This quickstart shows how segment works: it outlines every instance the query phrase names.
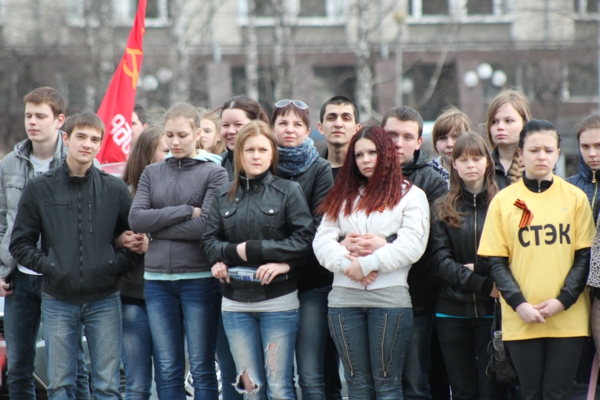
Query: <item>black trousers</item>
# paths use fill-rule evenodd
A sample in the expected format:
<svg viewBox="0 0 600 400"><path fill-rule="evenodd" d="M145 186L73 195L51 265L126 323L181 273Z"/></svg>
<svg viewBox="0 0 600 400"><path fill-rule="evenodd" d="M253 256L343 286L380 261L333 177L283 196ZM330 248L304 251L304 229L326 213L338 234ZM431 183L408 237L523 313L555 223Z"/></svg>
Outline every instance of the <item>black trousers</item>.
<svg viewBox="0 0 600 400"><path fill-rule="evenodd" d="M573 387L574 380L582 349L586 338L581 337L573 338L545 338L505 342L514 362L524 395L524 400L561 400L570 398Z"/></svg>
<svg viewBox="0 0 600 400"><path fill-rule="evenodd" d="M489 358L487 349L490 337L492 318L436 318L436 324L441 348L448 374L448 378L452 391L452 400L474 400L483 399L504 400L507 396L507 388L486 375L486 370Z"/></svg>

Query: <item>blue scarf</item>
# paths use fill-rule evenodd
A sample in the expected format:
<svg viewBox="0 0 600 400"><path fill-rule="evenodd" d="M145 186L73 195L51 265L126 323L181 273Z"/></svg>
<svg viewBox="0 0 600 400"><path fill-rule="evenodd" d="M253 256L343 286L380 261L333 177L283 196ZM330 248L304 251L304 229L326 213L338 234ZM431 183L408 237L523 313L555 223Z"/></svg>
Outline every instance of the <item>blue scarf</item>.
<svg viewBox="0 0 600 400"><path fill-rule="evenodd" d="M313 140L309 137L300 145L295 147L278 147L279 157L278 167L277 165L278 175L288 178L297 176L303 173L311 166L318 156L318 152L314 146Z"/></svg>

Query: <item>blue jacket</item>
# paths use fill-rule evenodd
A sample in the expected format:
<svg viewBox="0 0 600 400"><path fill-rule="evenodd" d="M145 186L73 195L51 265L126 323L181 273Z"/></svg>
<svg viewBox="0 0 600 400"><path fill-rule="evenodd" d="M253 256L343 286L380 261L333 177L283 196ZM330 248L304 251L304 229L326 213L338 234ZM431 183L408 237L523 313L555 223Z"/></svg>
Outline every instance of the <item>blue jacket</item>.
<svg viewBox="0 0 600 400"><path fill-rule="evenodd" d="M579 158L579 173L568 178L567 181L572 184L583 190L587 196L593 211L594 219L596 220L598 216L599 202L600 198L599 187L600 171L593 171L585 162L580 153Z"/></svg>

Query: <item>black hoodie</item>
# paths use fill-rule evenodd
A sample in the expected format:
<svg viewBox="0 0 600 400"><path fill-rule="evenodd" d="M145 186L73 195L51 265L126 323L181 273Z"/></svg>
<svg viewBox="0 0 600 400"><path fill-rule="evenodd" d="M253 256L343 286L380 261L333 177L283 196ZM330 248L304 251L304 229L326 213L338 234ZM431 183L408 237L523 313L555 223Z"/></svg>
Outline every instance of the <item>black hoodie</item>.
<svg viewBox="0 0 600 400"><path fill-rule="evenodd" d="M416 316L434 312L437 295L437 291L435 273L435 266L432 260L430 244L429 243L423 257L411 267L408 277L409 291L411 295L413 310L413 314ZM426 153L416 150L412 160L402 166L403 175L425 192L431 209L431 215L435 215L433 205L436 200L446 194L447 188L444 178L432 167L428 164Z"/></svg>

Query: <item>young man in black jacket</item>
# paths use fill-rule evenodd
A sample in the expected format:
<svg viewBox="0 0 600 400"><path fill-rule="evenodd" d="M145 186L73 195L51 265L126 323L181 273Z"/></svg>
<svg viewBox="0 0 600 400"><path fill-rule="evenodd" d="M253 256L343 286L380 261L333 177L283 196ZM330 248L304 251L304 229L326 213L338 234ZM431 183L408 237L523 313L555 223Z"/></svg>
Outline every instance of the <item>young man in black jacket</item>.
<svg viewBox="0 0 600 400"><path fill-rule="evenodd" d="M414 326L406 356L403 377L403 391L405 399L432 399L432 389L429 384L430 378L431 355L430 350L433 330L434 312L437 294L434 269L429 246L421 259L411 267L408 277L409 289L411 296L414 318ZM393 140L399 156L404 176L425 192L429 203L432 208L435 201L446 193L447 189L446 182L438 172L428 164L426 154L419 149L422 143L423 119L417 111L409 107L403 106L390 109L385 115L381 125L389 134ZM445 376L445 369L440 352L439 357L440 362L435 364L436 372ZM447 383L441 383L441 398L449 398L449 387Z"/></svg>
<svg viewBox="0 0 600 400"><path fill-rule="evenodd" d="M45 277L42 289L42 319L45 331L46 351L50 384L48 391L50 398L75 399L76 383L77 346L83 323L90 352L92 366L93 390L96 397L109 398L120 398L120 382L119 375L121 344L121 322L120 299L117 285L120 275L140 262L142 256L127 249L114 250L114 239L128 228L128 217L131 200L128 189L122 180L109 175L91 166L101 146L104 129L102 121L93 113L85 112L72 116L62 140L68 149L65 163L31 180L23 192L11 238L10 252L19 263L28 266ZM37 247L41 235L41 248Z"/></svg>

